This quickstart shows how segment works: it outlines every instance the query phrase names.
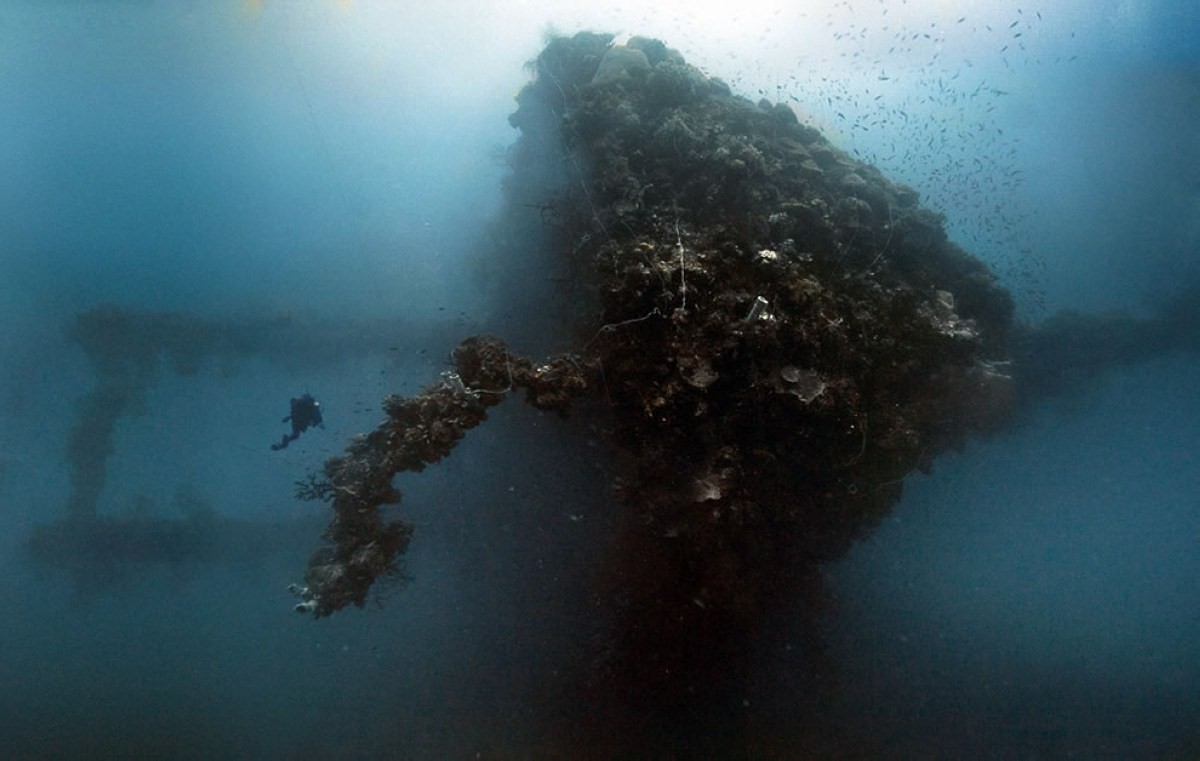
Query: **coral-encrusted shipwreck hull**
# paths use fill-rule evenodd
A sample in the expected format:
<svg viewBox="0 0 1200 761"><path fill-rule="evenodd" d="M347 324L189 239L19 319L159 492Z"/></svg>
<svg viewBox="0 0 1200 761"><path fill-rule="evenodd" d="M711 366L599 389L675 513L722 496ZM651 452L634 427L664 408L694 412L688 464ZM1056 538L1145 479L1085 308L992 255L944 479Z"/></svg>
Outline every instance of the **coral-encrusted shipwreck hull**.
<svg viewBox="0 0 1200 761"><path fill-rule="evenodd" d="M540 213L557 258L581 280L588 297L573 301L580 338L576 351L538 364L511 354L497 338L472 338L455 350L458 368L415 397L387 399L388 420L327 465L316 490L333 501L337 515L308 571L302 604L319 616L364 600L372 581L394 568L412 533L407 524L383 524L377 508L398 499L390 478L441 458L510 391L524 388L538 406L565 411L574 397L590 394L605 403L614 442L637 463L621 475L619 495L636 519L614 554L613 578L623 584L612 645L638 657L625 671L647 689L702 673L728 635L745 630L771 595L788 586L789 570L838 557L899 499L902 477L973 432L1000 424L1011 411L1011 383L1004 371L1013 303L985 266L948 241L939 215L919 206L917 194L837 149L783 106L739 98L659 42L636 38L619 47L602 34L552 40L535 62L535 78L519 95L506 216Z"/></svg>

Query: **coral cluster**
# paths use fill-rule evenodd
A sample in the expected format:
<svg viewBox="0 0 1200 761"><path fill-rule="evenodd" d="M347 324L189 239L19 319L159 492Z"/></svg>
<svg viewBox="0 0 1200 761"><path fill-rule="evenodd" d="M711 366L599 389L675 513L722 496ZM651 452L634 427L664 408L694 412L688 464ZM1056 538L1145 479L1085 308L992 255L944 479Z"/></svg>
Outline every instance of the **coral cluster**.
<svg viewBox="0 0 1200 761"><path fill-rule="evenodd" d="M323 617L351 603L361 607L376 579L403 576L398 558L407 550L413 526L401 520L385 522L379 508L399 503L401 496L391 481L398 472L417 472L447 456L468 430L485 421L488 409L513 390L525 389L529 403L541 409L565 411L572 398L588 388L587 370L576 357L564 354L535 367L529 360L510 354L501 340L477 336L463 341L453 352L456 370L442 373L442 378L412 397L388 396L382 404L387 417L374 431L354 438L343 455L326 461L322 478L299 484L298 495L331 501L335 515L323 537L332 544L316 551L309 560L303 586L294 584L291 591L300 598L295 609Z"/></svg>
<svg viewBox="0 0 1200 761"><path fill-rule="evenodd" d="M709 641L702 634L742 626L753 618L789 564L836 558L896 502L903 477L970 433L1001 424L1011 410L1010 380L1004 371L1012 301L985 266L947 239L940 216L918 205L918 195L837 149L783 105L748 101L693 67L659 41L636 38L619 47L606 36L583 34L551 42L536 61L537 78L522 95L513 123L524 128L523 140L558 143L578 178L552 199L576 244L562 254L586 260L597 314L579 317L600 329L587 351L602 367L619 445L637 455L620 488L645 536L633 541L625 570L630 589L623 650L663 654L647 667L658 674L685 672L691 643ZM526 110L558 114L558 122L524 116Z"/></svg>
<svg viewBox="0 0 1200 761"><path fill-rule="evenodd" d="M521 93L511 123L520 129L499 230L518 230L517 218L543 226L541 255L570 275L570 291L553 310L577 326L579 355L537 365L508 353L495 339L469 339L454 352L457 370L412 398L386 399L387 421L324 467L336 513L324 548L312 557L299 608L320 616L365 599L371 581L395 567L411 536L411 526L381 521L378 507L398 500L391 476L441 459L509 389L526 388L533 403L561 410L585 392L602 400L610 442L631 455L616 490L631 520L609 555L614 629L604 645L614 679L664 705L704 688L722 656L803 569L839 556L896 503L904 476L968 435L1001 424L1012 410L1007 354L1012 301L986 267L947 239L940 216L919 206L917 193L840 151L782 105L750 102L696 69L661 42L638 38L616 46L606 34L553 39L532 65L534 77Z"/></svg>

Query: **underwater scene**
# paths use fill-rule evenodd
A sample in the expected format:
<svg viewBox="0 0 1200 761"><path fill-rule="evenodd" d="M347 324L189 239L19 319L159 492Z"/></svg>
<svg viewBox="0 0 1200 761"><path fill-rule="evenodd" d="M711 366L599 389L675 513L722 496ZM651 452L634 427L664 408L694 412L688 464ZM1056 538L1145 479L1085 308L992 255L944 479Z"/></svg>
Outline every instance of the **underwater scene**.
<svg viewBox="0 0 1200 761"><path fill-rule="evenodd" d="M1027 4L1020 0L683 3L76 0L0 3L0 571L0 758L41 759L1200 759L1200 32L1200 8L1180 0Z"/></svg>

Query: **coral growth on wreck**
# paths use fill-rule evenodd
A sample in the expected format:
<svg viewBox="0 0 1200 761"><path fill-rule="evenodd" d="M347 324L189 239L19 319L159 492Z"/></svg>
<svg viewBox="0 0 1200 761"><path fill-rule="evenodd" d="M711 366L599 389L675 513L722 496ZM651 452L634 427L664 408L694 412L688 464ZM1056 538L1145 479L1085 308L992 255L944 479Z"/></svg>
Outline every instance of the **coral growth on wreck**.
<svg viewBox="0 0 1200 761"><path fill-rule="evenodd" d="M741 99L658 41L636 38L617 46L609 36L583 33L550 41L536 61L510 122L522 132L513 149L500 230L540 224L545 251L499 251L497 255L538 257L569 277L570 291L553 313L567 315L577 338L573 353L539 363L510 353L496 338L470 338L454 350L455 369L413 397L385 399L386 420L324 467L335 516L324 537L331 543L313 555L298 608L322 616L364 600L373 581L395 567L413 535L411 525L381 519L378 507L399 501L391 476L440 459L510 391L525 388L532 403L565 412L580 395L598 399L611 443L631 455L614 491L633 517L610 555L615 629L607 645L620 678L654 695L678 694L703 679L713 660L804 567L839 556L896 503L904 476L971 434L1001 424L1013 407L1006 353L1012 302L986 267L947 239L940 216L920 206L917 193L840 151L784 105Z"/></svg>

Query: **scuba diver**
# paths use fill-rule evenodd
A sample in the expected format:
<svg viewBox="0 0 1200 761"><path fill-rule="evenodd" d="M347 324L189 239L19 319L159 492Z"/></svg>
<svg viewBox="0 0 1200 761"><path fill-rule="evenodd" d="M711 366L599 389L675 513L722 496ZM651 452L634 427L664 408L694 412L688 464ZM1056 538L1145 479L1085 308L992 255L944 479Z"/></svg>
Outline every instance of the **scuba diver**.
<svg viewBox="0 0 1200 761"><path fill-rule="evenodd" d="M319 426L323 428L323 420L319 402L306 392L303 396L291 398L290 403L291 414L282 419L282 423L290 421L292 430L290 434L285 434L280 443L271 445L272 451L278 451L285 448L310 427Z"/></svg>

